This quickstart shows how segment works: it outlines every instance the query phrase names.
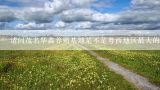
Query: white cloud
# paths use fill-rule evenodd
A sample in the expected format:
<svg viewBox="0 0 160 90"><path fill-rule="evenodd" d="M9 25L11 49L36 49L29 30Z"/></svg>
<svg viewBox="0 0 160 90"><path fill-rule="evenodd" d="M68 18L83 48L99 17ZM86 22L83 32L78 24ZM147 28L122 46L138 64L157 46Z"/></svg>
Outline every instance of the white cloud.
<svg viewBox="0 0 160 90"><path fill-rule="evenodd" d="M71 0L73 4L79 7L87 7L91 5L91 3L95 2L97 0Z"/></svg>
<svg viewBox="0 0 160 90"><path fill-rule="evenodd" d="M121 23L134 23L132 24L136 23L134 24L143 23L156 23L160 21L160 12L159 14L158 10L146 11L134 11L130 10L132 11L127 11L120 13L120 17L121 16L119 20Z"/></svg>
<svg viewBox="0 0 160 90"><path fill-rule="evenodd" d="M93 3L93 5L91 6L98 8L105 8L112 7L113 1L107 0L101 0L101 1Z"/></svg>
<svg viewBox="0 0 160 90"><path fill-rule="evenodd" d="M66 24L62 21L60 21L56 23L55 26L55 27L60 28L62 28L66 26Z"/></svg>
<svg viewBox="0 0 160 90"><path fill-rule="evenodd" d="M26 30L24 29L28 30L33 29L34 30L43 29L47 29L47 26L44 24L37 24L33 22L29 22L31 23L23 24L18 24L16 25L16 29Z"/></svg>
<svg viewBox="0 0 160 90"><path fill-rule="evenodd" d="M113 14L102 14L98 12L88 9L71 9L73 10L68 10L62 13L61 15L61 19L65 22L77 22L84 21L99 22L111 22L116 21L119 17L119 15Z"/></svg>
<svg viewBox="0 0 160 90"><path fill-rule="evenodd" d="M49 12L58 13L63 11L64 10L68 9L69 7L69 0L55 0L52 2L46 2L44 6L44 10L48 11Z"/></svg>
<svg viewBox="0 0 160 90"><path fill-rule="evenodd" d="M138 9L150 9L153 8L151 9L156 8L160 8L159 5L160 7L160 0L132 0L132 2L133 8Z"/></svg>
<svg viewBox="0 0 160 90"><path fill-rule="evenodd" d="M132 7L129 9L116 14L117 16L118 14L118 18L117 18L113 20L115 22L109 22L111 23L105 22L107 20L103 19L105 21L102 23L96 23L98 24L94 26L97 30L97 28L100 29L116 29L114 30L121 29L119 30L123 29L136 30L136 29L141 30L145 30L143 29L148 30L146 29L151 30L159 30L160 28L160 11L159 13L160 9L159 7L160 5L160 1L158 0L133 0L132 3ZM112 14L111 16L113 16Z"/></svg>
<svg viewBox="0 0 160 90"><path fill-rule="evenodd" d="M132 0L132 4L135 5L160 5L160 0Z"/></svg>
<svg viewBox="0 0 160 90"><path fill-rule="evenodd" d="M132 4L130 8L127 10L122 11L118 13L110 14L112 13L101 13L90 8L90 6L95 5L95 2L97 2L97 0L55 0L51 1L47 0L8 0L10 2L19 2L24 3L28 5L28 7L21 8L21 10L16 8L16 9L11 8L3 6L0 6L0 22L11 22L17 20L17 19L22 21L24 23L28 22L26 23L28 24L19 24L15 27L21 29L43 29L50 28L45 24L50 24L55 21L55 27L76 28L80 28L111 29L160 29L160 6L160 0L132 0ZM96 4L97 7L104 6L102 5L104 4L100 2ZM32 1L34 5L35 3L35 6L29 5ZM104 5L110 5L112 4L106 2ZM39 3L36 4L35 2L39 2L44 5L39 5ZM102 7L100 8L104 8L106 7Z"/></svg>
<svg viewBox="0 0 160 90"><path fill-rule="evenodd" d="M118 20L120 16L117 14L107 14L109 13L103 14L99 13L95 13L92 17L93 21L106 22L113 22Z"/></svg>
<svg viewBox="0 0 160 90"><path fill-rule="evenodd" d="M160 23L156 24L149 24L145 23L137 24L118 24L111 23L107 24L102 24L95 26L95 29L99 29L110 30L159 30L160 28Z"/></svg>
<svg viewBox="0 0 160 90"><path fill-rule="evenodd" d="M21 10L19 10L17 15L19 18L20 19L25 21L29 21L39 23L49 23L53 21L54 20L53 17L58 14L62 12L62 11L67 9L68 8L69 8L68 4L69 5L67 0L55 0L52 2L45 2L44 7L40 7L42 8L37 7L25 8Z"/></svg>
<svg viewBox="0 0 160 90"><path fill-rule="evenodd" d="M129 9L125 11L118 13L120 17L120 18L116 21L117 22L110 27L115 27L117 30L119 26L120 29L143 29L141 30L145 29L156 30L160 29L160 11L159 13L160 9L159 7L160 5L160 1L158 0L132 0L132 7ZM108 26L107 24L106 26Z"/></svg>
<svg viewBox="0 0 160 90"><path fill-rule="evenodd" d="M76 29L88 29L92 28L92 24L94 23L87 21L83 21L85 22L73 22L73 23L68 25L69 28Z"/></svg>
<svg viewBox="0 0 160 90"><path fill-rule="evenodd" d="M25 9L27 10L23 12L22 16L25 22L26 21L30 21L38 23L49 23L53 21L53 16L55 15L50 12L48 12L42 9L35 9L35 11L32 7L32 9Z"/></svg>
<svg viewBox="0 0 160 90"><path fill-rule="evenodd" d="M13 10L7 7L3 6L1 6L0 9L0 22L10 22L16 20L16 18L15 14Z"/></svg>
<svg viewBox="0 0 160 90"><path fill-rule="evenodd" d="M84 21L88 21L92 20L92 16L95 12L89 9L72 9L70 10L64 11L61 15L61 17L62 21L67 22L75 22Z"/></svg>

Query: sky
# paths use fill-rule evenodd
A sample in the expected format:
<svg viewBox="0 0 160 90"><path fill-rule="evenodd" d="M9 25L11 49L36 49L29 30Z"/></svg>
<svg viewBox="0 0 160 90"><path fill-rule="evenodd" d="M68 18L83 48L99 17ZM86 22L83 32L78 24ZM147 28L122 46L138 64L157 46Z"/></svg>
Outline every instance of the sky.
<svg viewBox="0 0 160 90"><path fill-rule="evenodd" d="M160 28L160 0L0 0L0 30L44 30L65 29L81 29L102 30L159 30Z"/></svg>

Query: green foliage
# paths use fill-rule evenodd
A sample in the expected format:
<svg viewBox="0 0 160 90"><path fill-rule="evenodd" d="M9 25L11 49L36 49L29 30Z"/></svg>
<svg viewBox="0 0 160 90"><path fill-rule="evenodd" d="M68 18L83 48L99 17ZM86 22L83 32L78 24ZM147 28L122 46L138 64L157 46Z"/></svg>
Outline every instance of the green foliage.
<svg viewBox="0 0 160 90"><path fill-rule="evenodd" d="M129 69L146 77L152 82L156 84L160 85L160 51L95 51L97 52L102 56L107 58L110 59L110 60L120 64L121 65Z"/></svg>
<svg viewBox="0 0 160 90"><path fill-rule="evenodd" d="M5 90L13 89L14 90L135 90L134 86L133 86L125 80L124 81L123 77L116 74L112 72L106 67L101 63L93 57L82 51L1 51L0 54L0 89Z"/></svg>

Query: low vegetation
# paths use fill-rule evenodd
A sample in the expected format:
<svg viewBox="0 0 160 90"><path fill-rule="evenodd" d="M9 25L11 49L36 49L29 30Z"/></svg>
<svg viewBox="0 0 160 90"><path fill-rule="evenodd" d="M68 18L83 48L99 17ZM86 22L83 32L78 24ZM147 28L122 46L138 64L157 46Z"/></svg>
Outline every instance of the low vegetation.
<svg viewBox="0 0 160 90"><path fill-rule="evenodd" d="M116 74L111 71L101 63L93 57L87 54L86 52L82 51L0 51L0 89L3 90L11 90L9 89L18 90L85 90L135 90L136 88L131 84L125 80L124 81L123 77Z"/></svg>
<svg viewBox="0 0 160 90"><path fill-rule="evenodd" d="M150 81L158 85L160 85L160 51L95 51L97 52L103 57L110 59L110 60L119 64L131 70L132 70L137 73L148 78Z"/></svg>

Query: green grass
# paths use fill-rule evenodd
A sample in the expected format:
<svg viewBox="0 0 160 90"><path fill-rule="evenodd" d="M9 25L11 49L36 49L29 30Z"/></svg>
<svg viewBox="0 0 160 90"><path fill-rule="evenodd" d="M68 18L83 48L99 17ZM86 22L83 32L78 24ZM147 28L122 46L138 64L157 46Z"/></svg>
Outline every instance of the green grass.
<svg viewBox="0 0 160 90"><path fill-rule="evenodd" d="M132 70L137 73L148 78L150 81L158 85L160 85L160 51L95 51L97 52L103 57L105 57L129 69Z"/></svg>
<svg viewBox="0 0 160 90"><path fill-rule="evenodd" d="M125 80L124 81L123 77L116 74L111 71L101 63L93 57L89 55L84 51L0 51L0 89L3 90L11 90L9 89L16 90L85 90L135 90L136 88L131 84Z"/></svg>

